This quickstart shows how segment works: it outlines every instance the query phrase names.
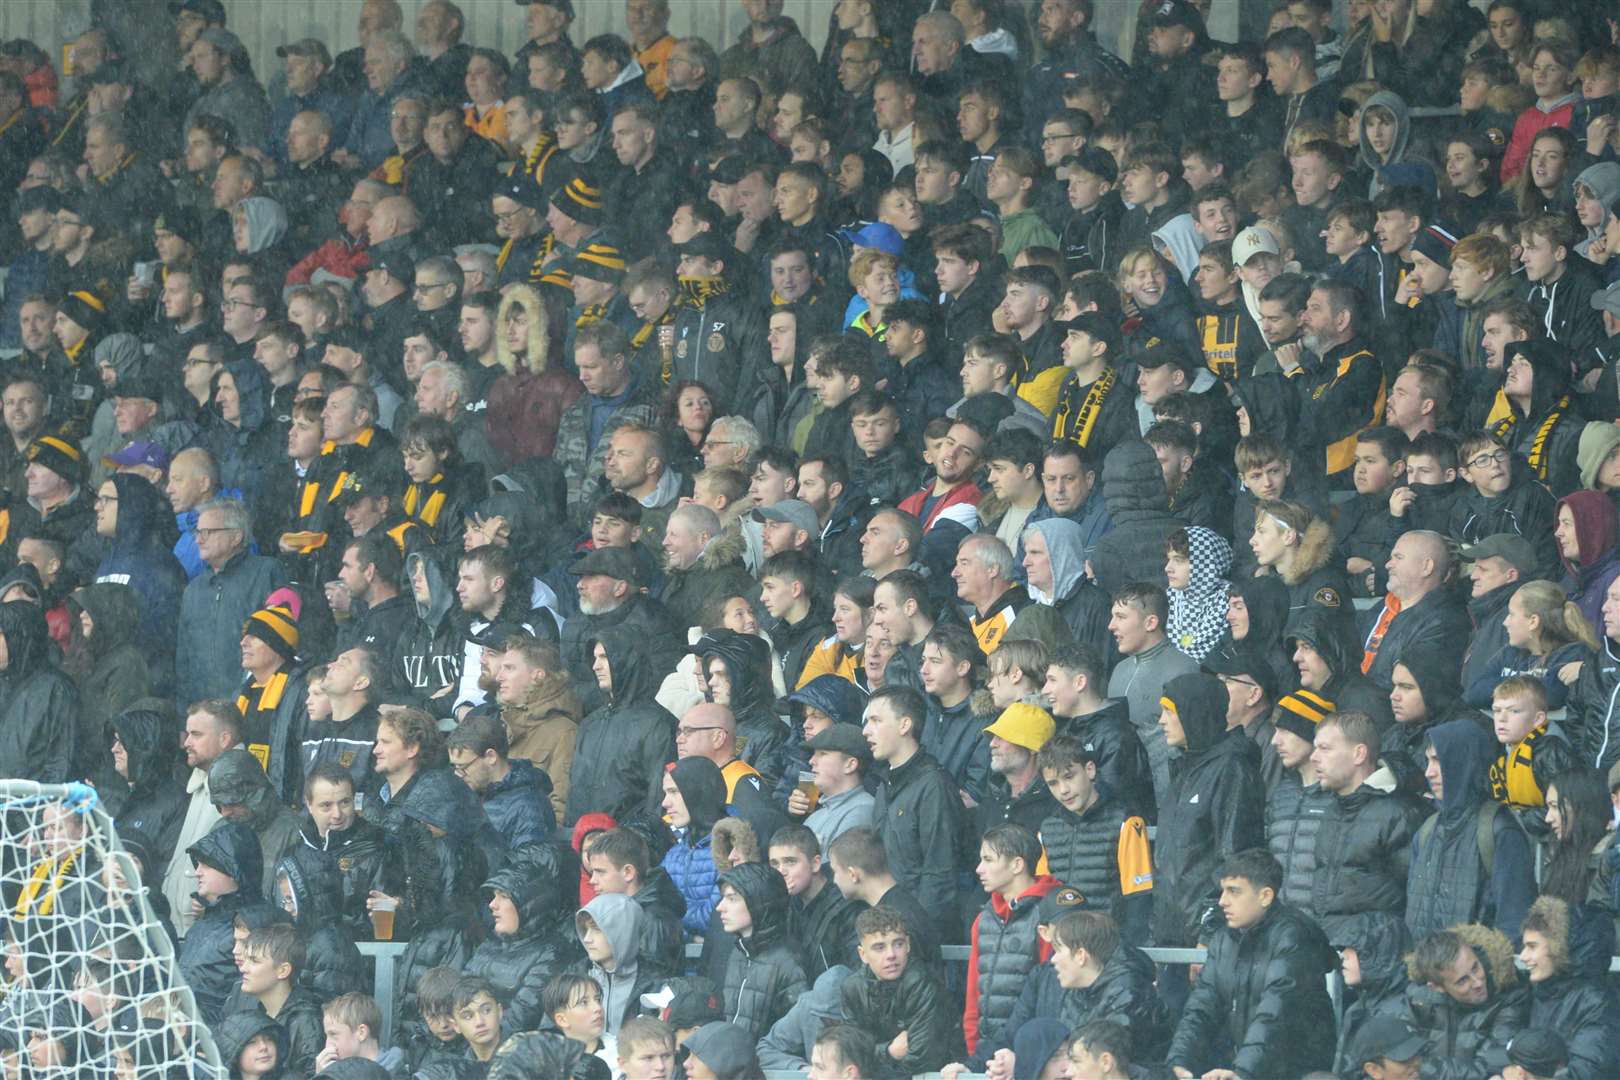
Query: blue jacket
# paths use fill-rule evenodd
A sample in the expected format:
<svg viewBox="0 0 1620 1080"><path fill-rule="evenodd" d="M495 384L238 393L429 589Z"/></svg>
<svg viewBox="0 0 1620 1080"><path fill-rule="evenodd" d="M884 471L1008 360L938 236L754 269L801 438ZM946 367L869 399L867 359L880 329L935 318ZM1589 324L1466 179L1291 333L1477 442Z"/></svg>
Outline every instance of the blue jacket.
<svg viewBox="0 0 1620 1080"><path fill-rule="evenodd" d="M204 572L207 568L200 555L197 544L195 531L200 511L197 507L174 516L179 536L173 547L173 553L185 572L188 580L194 579ZM244 495L239 489L229 488L218 492L216 497L243 501ZM250 544L249 550L256 553L256 547Z"/></svg>
<svg viewBox="0 0 1620 1080"><path fill-rule="evenodd" d="M714 823L726 814L726 783L718 767L709 759L696 757L679 760L669 773L686 806L690 821L687 826L675 829L676 842L664 856L661 864L687 903L682 925L690 935L703 935L709 932L709 919L719 899L717 875L710 848L710 836Z"/></svg>
<svg viewBox="0 0 1620 1080"><path fill-rule="evenodd" d="M511 849L548 840L555 826L555 817L550 801L552 786L548 775L528 760L512 758L507 776L482 794L485 813L495 830L501 834Z"/></svg>

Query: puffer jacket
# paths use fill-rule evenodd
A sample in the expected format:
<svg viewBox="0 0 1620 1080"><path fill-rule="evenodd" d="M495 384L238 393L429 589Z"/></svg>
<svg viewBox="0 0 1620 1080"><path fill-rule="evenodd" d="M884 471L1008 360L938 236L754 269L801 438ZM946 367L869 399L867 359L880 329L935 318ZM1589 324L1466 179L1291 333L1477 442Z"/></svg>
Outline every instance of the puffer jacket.
<svg viewBox="0 0 1620 1080"><path fill-rule="evenodd" d="M581 1069L582 1063L591 1056L583 1044L553 1032L531 1031L508 1039L499 1046L488 1068L487 1080L529 1080L536 1077L570 1077L590 1075Z"/></svg>
<svg viewBox="0 0 1620 1080"><path fill-rule="evenodd" d="M455 696L453 688L459 685L465 649L463 619L452 585L445 578L443 569L437 561L422 554L413 554L406 561L407 580L414 580L420 573L426 582L428 600L415 599L416 620L400 637L394 662L403 679L403 684L411 689L422 706L441 719L449 717Z"/></svg>
<svg viewBox="0 0 1620 1080"><path fill-rule="evenodd" d="M956 926L955 868L964 822L963 806L955 783L927 751L919 750L907 763L886 769L875 793L871 819L889 857L890 870L898 883L914 896L928 913L943 926Z"/></svg>
<svg viewBox="0 0 1620 1080"><path fill-rule="evenodd" d="M656 817L665 765L675 759L675 718L654 700L660 678L641 650L643 641L629 628L611 628L597 639L607 657L613 685L608 702L587 715L580 725L571 766L568 801L563 822L570 827L586 812L606 812L619 822Z"/></svg>
<svg viewBox="0 0 1620 1080"><path fill-rule="evenodd" d="M45 616L39 604L15 601L0 604L0 632L10 656L0 679L0 776L27 777L42 783L59 783L97 775L107 760L107 743L102 729L88 727L79 704L79 694L72 681L53 664Z"/></svg>
<svg viewBox="0 0 1620 1080"><path fill-rule="evenodd" d="M1284 902L1276 900L1255 925L1239 931L1224 926L1210 939L1208 958L1189 997L1166 1059L1168 1064L1198 1072L1226 1064L1212 1056L1211 1049L1227 1039L1234 1049L1229 1065L1240 1077L1296 1076L1332 1065L1336 1028L1333 1007L1324 982L1325 975L1338 967L1338 959L1321 930L1307 915Z"/></svg>
<svg viewBox="0 0 1620 1080"><path fill-rule="evenodd" d="M211 1026L219 1024L226 1000L241 979L232 955L234 944L233 924L237 915L253 913L266 920L274 918L273 910L263 899L263 865L257 836L249 826L224 820L186 852L193 861L211 865L231 877L237 883L237 891L204 904L204 910L191 927L177 953L177 966L195 997L200 1017Z"/></svg>
<svg viewBox="0 0 1620 1080"><path fill-rule="evenodd" d="M168 716L149 708L133 708L118 714L109 720L109 729L116 733L126 752L128 788L114 817L118 829L138 829L149 843L148 853L156 868L167 867L188 808L185 780L179 767L173 721Z"/></svg>
<svg viewBox="0 0 1620 1080"><path fill-rule="evenodd" d="M642 909L638 952L648 970L675 972L684 969L684 944L682 924L686 908L684 898L662 865L650 868L642 885L633 898Z"/></svg>
<svg viewBox="0 0 1620 1080"><path fill-rule="evenodd" d="M1484 969L1487 983L1487 1000L1477 1007L1460 1003L1441 990L1415 980L1407 985L1403 1019L1425 1040L1423 1077L1438 1080L1484 1080L1501 1072L1507 1061L1507 1045L1530 1020L1530 997L1515 971L1512 945L1503 935L1483 926L1468 924L1451 928L1475 952Z"/></svg>
<svg viewBox="0 0 1620 1080"><path fill-rule="evenodd" d="M1073 1031L1093 1021L1107 1021L1119 1024L1131 1034L1134 1058L1152 1061L1161 1059L1170 1036L1170 1019L1155 987L1156 967L1143 949L1123 942L1103 962L1098 978L1089 988L1065 990L1058 981L1055 969L1049 963L1038 966L1024 983L1018 999L999 1036L984 1041L965 1063L980 1071L998 1050L1010 1047L1013 1035L1029 1020L1041 1017L1056 1017Z"/></svg>
<svg viewBox="0 0 1620 1080"><path fill-rule="evenodd" d="M1308 910L1313 893L1319 847L1318 838L1327 815L1331 796L1316 784L1305 786L1296 770L1288 770L1268 796L1266 808L1266 826L1267 846L1283 869L1283 881L1278 899Z"/></svg>
<svg viewBox="0 0 1620 1080"><path fill-rule="evenodd" d="M1347 795L1329 794L1326 814L1317 832L1315 855L1316 871L1309 903L1300 906L1318 920L1330 933L1344 918L1364 912L1381 912L1397 917L1403 912L1413 827L1411 814L1402 799L1375 785L1390 780L1388 772L1376 776Z"/></svg>
<svg viewBox="0 0 1620 1080"><path fill-rule="evenodd" d="M88 726L102 725L153 691L152 673L141 645L143 639L138 627L140 598L131 586L111 583L97 583L75 590L69 606L89 615L94 630L88 640L76 633L62 665L78 686L85 720Z"/></svg>
<svg viewBox="0 0 1620 1080"><path fill-rule="evenodd" d="M684 900L683 927L688 935L702 935L706 933L710 917L719 898L718 877L711 852L710 839L714 823L726 814L726 787L719 768L706 758L686 758L678 761L669 773L686 806L690 819L689 825L674 828L675 842L664 854L661 865Z"/></svg>
<svg viewBox="0 0 1620 1080"><path fill-rule="evenodd" d="M1129 811L1105 781L1097 781L1098 800L1078 815L1059 805L1053 808L1041 824L1038 832L1052 877L1078 891L1100 909L1105 905L1128 942L1139 943L1148 941L1152 907L1151 863L1140 868L1147 881L1136 880L1121 864L1121 853L1132 849L1147 854L1146 826L1142 818ZM1127 845L1126 830L1140 830L1140 845Z"/></svg>
<svg viewBox="0 0 1620 1080"><path fill-rule="evenodd" d="M1170 512L1170 501L1161 469L1152 447L1140 440L1130 440L1110 450L1104 462L1102 479L1104 499L1114 528L1098 540L1090 555L1094 579L1110 596L1131 582L1150 582L1165 586L1163 551L1166 538L1184 524Z"/></svg>
<svg viewBox="0 0 1620 1080"><path fill-rule="evenodd" d="M1606 912L1583 908L1572 911L1564 901L1551 897L1538 898L1532 911L1541 916L1550 953L1562 959L1555 974L1545 979L1530 982L1530 1028L1561 1033L1569 1047L1568 1080L1603 1080L1620 1072L1620 1001L1607 981L1608 955L1613 949L1613 927ZM1597 938L1604 945L1590 960L1582 954L1581 936Z"/></svg>
<svg viewBox="0 0 1620 1080"><path fill-rule="evenodd" d="M550 798L551 784L549 776L529 761L515 757L509 761L510 768L507 776L480 794L485 814L494 830L501 835L509 847L518 848L545 842L557 825Z"/></svg>
<svg viewBox="0 0 1620 1080"><path fill-rule="evenodd" d="M740 532L724 531L706 545L694 565L684 570L668 569L658 596L667 611L683 627L701 626L718 600L735 595L752 595L757 586L742 562L745 545Z"/></svg>
<svg viewBox="0 0 1620 1080"><path fill-rule="evenodd" d="M1213 907L1217 894L1215 870L1227 855L1264 844L1264 785L1259 777L1259 751L1244 733L1226 731L1227 694L1217 677L1201 673L1177 676L1164 687L1164 695L1174 703L1187 738L1182 756L1172 763L1168 797L1161 806L1155 846L1154 937L1160 947L1185 947L1197 941L1202 918Z"/></svg>
<svg viewBox="0 0 1620 1080"><path fill-rule="evenodd" d="M339 923L355 940L370 940L373 930L365 902L373 889L389 896L399 897L405 890L403 857L398 842L375 823L357 815L349 828L329 830L323 838L311 817L306 813L300 824L298 840L278 864L278 870L288 862L295 864L299 873L310 880L318 880L331 870L338 873L338 894L333 908L321 912L321 920Z"/></svg>
<svg viewBox="0 0 1620 1080"><path fill-rule="evenodd" d="M971 932L966 1004L963 1021L963 1034L969 1053L974 1052L982 1041L1000 1035L1012 1036L1005 1027L1022 987L1032 971L1049 957L1052 945L1038 934L1040 899L1063 884L1052 875L1043 875L1027 890L1010 903L998 892L992 892L988 901L974 921Z"/></svg>
<svg viewBox="0 0 1620 1080"><path fill-rule="evenodd" d="M730 708L737 721L737 756L761 774L761 791L770 792L777 788L786 770L787 745L794 740L794 734L776 713L770 672L771 652L769 643L754 635L737 633L725 627L719 627L705 633L696 643L695 650L700 664L707 666L712 658L724 663L730 682Z"/></svg>
<svg viewBox="0 0 1620 1080"><path fill-rule="evenodd" d="M257 759L246 750L238 748L226 751L208 769L208 790L215 807L234 805L245 806L250 814L246 821L257 836L261 853L261 869L259 880L267 885L272 882L276 863L299 843L299 816L279 801Z"/></svg>
<svg viewBox="0 0 1620 1080"><path fill-rule="evenodd" d="M903 1031L908 1033L908 1053L897 1061L880 1052L880 1077L905 1077L936 1071L955 1059L959 1031L953 1001L935 974L925 964L909 962L898 980L880 981L865 964L839 988L844 1021L857 1026L883 1048Z"/></svg>
<svg viewBox="0 0 1620 1080"><path fill-rule="evenodd" d="M362 958L346 926L330 914L338 910L342 886L341 874L335 862L313 867L313 874L306 874L305 867L288 854L278 862L273 880L278 902L284 909L289 908L294 921L306 938L306 960L298 975L298 985L323 1001L348 992L369 992L373 989L369 962Z"/></svg>
<svg viewBox="0 0 1620 1080"><path fill-rule="evenodd" d="M1371 665L1365 672L1366 677L1386 695L1391 687L1393 668L1397 658L1409 649L1448 651L1470 636L1472 624L1465 606L1450 587L1442 585L1414 605L1402 608L1387 625ZM1364 649L1370 644L1382 611L1376 606L1363 614L1359 630Z"/></svg>
<svg viewBox="0 0 1620 1080"><path fill-rule="evenodd" d="M1497 496L1483 497L1471 485L1464 488L1453 504L1446 531L1449 538L1458 544L1474 544L1490 535L1505 533L1521 536L1530 541L1543 560L1536 573L1537 577L1557 580L1560 570L1556 545L1550 540L1555 523L1556 501L1553 495L1535 479L1528 466L1515 458L1510 463L1512 475L1508 489Z"/></svg>
<svg viewBox="0 0 1620 1080"><path fill-rule="evenodd" d="M745 1029L756 1042L790 1009L794 1001L810 987L795 950L787 940L789 898L782 877L767 865L747 862L720 875L720 884L734 889L746 904L752 920L752 932L737 939L736 948L727 963L723 991L727 1021Z"/></svg>
<svg viewBox="0 0 1620 1080"><path fill-rule="evenodd" d="M500 892L510 897L517 909L519 927L510 936L497 932L479 945L465 965L465 972L491 981L504 1008L501 1024L503 1038L539 1027L546 1019L540 998L551 977L576 965L584 955L573 927L573 899L565 895L566 885L577 877L577 867L569 867L562 852L573 852L559 844L542 843L529 848L482 884L485 894Z"/></svg>
<svg viewBox="0 0 1620 1080"><path fill-rule="evenodd" d="M233 1077L241 1075L237 1066L242 1053L253 1040L261 1035L269 1035L276 1044L278 1068L267 1080L277 1080L286 1075L285 1067L290 1047L287 1031L282 1025L271 1019L260 1009L244 1009L230 1014L215 1029L218 1049L222 1059L227 1063Z"/></svg>

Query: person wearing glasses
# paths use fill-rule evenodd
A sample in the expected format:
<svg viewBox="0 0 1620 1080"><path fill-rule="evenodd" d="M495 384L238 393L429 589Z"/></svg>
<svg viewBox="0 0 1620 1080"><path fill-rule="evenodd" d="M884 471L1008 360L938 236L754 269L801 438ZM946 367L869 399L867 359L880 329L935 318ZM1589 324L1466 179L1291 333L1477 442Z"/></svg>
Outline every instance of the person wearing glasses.
<svg viewBox="0 0 1620 1080"><path fill-rule="evenodd" d="M1500 436L1482 431L1463 440L1458 452L1461 477L1467 485L1453 505L1447 529L1448 537L1459 544L1476 544L1488 536L1505 533L1524 537L1536 546L1548 578L1558 578L1556 545L1551 540L1556 514L1556 498L1536 480L1528 467L1516 460Z"/></svg>

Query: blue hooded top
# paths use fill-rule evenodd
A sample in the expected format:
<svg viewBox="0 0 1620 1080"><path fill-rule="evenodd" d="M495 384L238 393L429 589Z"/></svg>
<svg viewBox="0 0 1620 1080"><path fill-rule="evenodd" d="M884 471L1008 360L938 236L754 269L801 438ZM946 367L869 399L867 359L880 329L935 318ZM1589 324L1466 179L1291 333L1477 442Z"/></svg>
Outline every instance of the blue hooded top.
<svg viewBox="0 0 1620 1080"><path fill-rule="evenodd" d="M109 478L117 493L117 514L115 532L110 549L97 568L96 581L131 585L141 598L140 634L156 650L154 672L165 686L172 665L181 597L188 577L171 549L175 538L174 516L166 499L150 482L134 474L118 473Z"/></svg>

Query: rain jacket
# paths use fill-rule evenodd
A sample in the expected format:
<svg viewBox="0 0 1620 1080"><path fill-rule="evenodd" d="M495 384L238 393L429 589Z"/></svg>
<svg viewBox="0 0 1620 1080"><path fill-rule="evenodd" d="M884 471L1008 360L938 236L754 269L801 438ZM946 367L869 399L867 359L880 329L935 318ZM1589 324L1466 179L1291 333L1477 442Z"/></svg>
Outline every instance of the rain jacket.
<svg viewBox="0 0 1620 1080"><path fill-rule="evenodd" d="M589 1075L581 1070L581 1065L590 1055L584 1044L552 1032L531 1031L510 1038L501 1044L489 1066L486 1080L531 1080L538 1077L568 1078Z"/></svg>
<svg viewBox="0 0 1620 1080"><path fill-rule="evenodd" d="M1568 1044L1569 1064L1566 1075L1571 1080L1602 1080L1620 1071L1620 1003L1608 981L1609 954L1613 951L1613 927L1607 914L1585 906L1573 909L1557 898L1545 896L1537 900L1534 909L1547 926L1545 934L1551 955L1561 958L1555 974L1539 982L1530 982L1530 1028L1560 1033Z"/></svg>
<svg viewBox="0 0 1620 1080"><path fill-rule="evenodd" d="M1227 855L1264 844L1264 786L1259 777L1259 751L1244 733L1226 731L1227 693L1218 678L1197 673L1178 676L1164 686L1164 696L1174 704L1186 736L1183 754L1172 763L1168 797L1160 803L1154 867L1154 937L1161 947L1184 947L1199 941L1201 923L1217 898L1216 869Z"/></svg>
<svg viewBox="0 0 1620 1080"><path fill-rule="evenodd" d="M549 776L529 761L521 758L511 758L509 771L505 778L479 793L485 814L494 830L505 839L507 846L514 849L545 842L557 825L551 798L551 782Z"/></svg>
<svg viewBox="0 0 1620 1080"><path fill-rule="evenodd" d="M232 956L234 941L233 926L236 915L254 913L269 921L273 916L263 897L263 862L257 836L248 825L225 821L187 850L192 861L206 863L230 876L238 885L237 891L205 904L203 913L192 925L177 953L177 967L195 996L200 1017L210 1025L218 1025L226 999L241 980Z"/></svg>
<svg viewBox="0 0 1620 1080"><path fill-rule="evenodd" d="M133 587L109 583L88 585L75 591L70 605L90 615L94 629L89 640L77 634L63 665L73 678L79 689L86 727L100 725L152 692L151 678L138 627L140 600Z"/></svg>
<svg viewBox="0 0 1620 1080"><path fill-rule="evenodd" d="M607 938L613 953L613 968L610 972L595 961L587 961L587 972L601 989L608 1035L616 1035L623 1022L641 1014L640 996L643 992L656 991L666 976L676 974L674 970L659 971L656 966L641 964L640 945L645 936L643 926L646 917L643 908L633 898L620 894L599 894L575 916L576 935L584 915L589 915Z"/></svg>
<svg viewBox="0 0 1620 1080"><path fill-rule="evenodd" d="M1472 485L1466 485L1455 500L1445 532L1457 544L1472 545L1490 535L1505 533L1521 536L1529 540L1545 559L1536 576L1552 579L1558 577L1556 547L1550 540L1555 523L1556 498L1538 482L1525 464L1515 459L1510 464L1512 476L1508 489L1499 495L1488 497L1480 495Z"/></svg>
<svg viewBox="0 0 1620 1080"><path fill-rule="evenodd" d="M526 850L482 884L485 894L506 893L516 906L520 926L510 935L495 934L480 943L464 967L466 974L487 978L493 985L504 1008L501 1024L503 1038L539 1027L546 1019L540 998L549 979L577 964L584 954L572 924L572 899L565 894L573 878L572 852L559 844L540 844Z"/></svg>
<svg viewBox="0 0 1620 1080"><path fill-rule="evenodd" d="M1408 881L1405 920L1414 940L1462 922L1480 922L1514 938L1535 893L1532 848L1524 832L1490 795L1489 770L1500 754L1499 743L1480 725L1471 719L1457 719L1432 727L1427 734L1439 761L1444 790L1432 827L1426 822L1415 834ZM1488 866L1477 839L1488 818L1495 852Z"/></svg>
<svg viewBox="0 0 1620 1080"><path fill-rule="evenodd" d="M1404 1017L1415 1031L1426 1039L1424 1076L1441 1080L1483 1080L1499 1073L1507 1062L1507 1045L1530 1020L1529 991L1518 982L1512 943L1502 934L1482 925L1466 924L1450 928L1475 952L1485 971L1488 996L1484 1003L1475 1007L1458 1002L1443 991L1414 979L1406 987Z"/></svg>
<svg viewBox="0 0 1620 1080"><path fill-rule="evenodd" d="M1122 443L1109 452L1103 467L1103 492L1113 528L1098 540L1091 553L1093 577L1109 596L1131 582L1166 584L1163 567L1165 540L1183 524L1170 512L1170 500L1154 450L1145 442L1137 440Z"/></svg>
<svg viewBox="0 0 1620 1080"><path fill-rule="evenodd" d="M1303 912L1280 900L1273 902L1256 924L1239 931L1224 926L1210 938L1208 957L1191 992L1173 1038L1166 1062L1197 1072L1227 1063L1240 1077L1296 1076L1332 1065L1337 1020L1323 978L1338 967L1339 960L1321 929ZM1225 1037L1233 1047L1233 1056L1225 1063L1210 1053Z"/></svg>
<svg viewBox="0 0 1620 1080"><path fill-rule="evenodd" d="M683 627L700 626L720 599L736 595L752 595L756 585L743 564L744 542L740 532L724 531L706 545L693 565L685 570L667 569L658 598L673 619Z"/></svg>
<svg viewBox="0 0 1620 1080"><path fill-rule="evenodd" d="M1243 598L1248 614L1249 626L1243 640L1263 650L1274 671L1280 686L1292 685L1298 676L1291 655L1285 651L1283 634L1289 617L1289 598L1286 585L1275 575L1261 577L1239 577L1232 582L1232 591Z"/></svg>
<svg viewBox="0 0 1620 1080"><path fill-rule="evenodd" d="M253 1039L265 1033L276 1043L278 1067L268 1080L278 1080L287 1075L286 1068L290 1046L288 1034L285 1028L258 1009L244 1009L232 1013L215 1027L217 1048L233 1077L240 1075L237 1066L242 1053Z"/></svg>
<svg viewBox="0 0 1620 1080"><path fill-rule="evenodd" d="M254 359L227 363L224 370L231 375L239 398L239 420L235 425L225 421L212 397L209 409L212 419L199 443L211 451L219 468L220 484L227 488L239 489L251 507L264 490L268 472L285 454L285 446L280 444L284 433L271 422L271 388L261 366ZM213 381L213 392L217 395L221 377L217 374Z"/></svg>
<svg viewBox="0 0 1620 1080"><path fill-rule="evenodd" d="M171 550L175 541L172 511L163 495L154 486L136 475L120 473L110 478L118 494L116 529L109 551L96 570L96 582L131 585L141 597L139 632L149 651L150 663L160 685L167 687L174 662L173 646L181 598L188 577Z"/></svg>
<svg viewBox="0 0 1620 1080"><path fill-rule="evenodd" d="M442 719L448 718L460 680L464 645L463 619L452 584L447 582L439 562L423 554L413 554L406 559L406 580L410 581L420 567L428 583L429 601L413 600L417 619L400 637L395 661L405 683L432 714Z"/></svg>
<svg viewBox="0 0 1620 1080"><path fill-rule="evenodd" d="M1381 731L1387 729L1393 720L1387 691L1381 689L1360 671L1359 664L1349 651L1351 645L1336 631L1331 610L1310 607L1292 614L1285 632L1285 648L1291 656L1295 642L1304 642L1320 655L1331 673L1326 684L1317 690L1300 689L1299 693L1313 695L1313 704L1325 712L1361 711L1373 718ZM1394 658L1400 653L1392 653L1389 670L1393 670Z"/></svg>
<svg viewBox="0 0 1620 1080"><path fill-rule="evenodd" d="M569 779L568 798L563 815L564 824L571 826L586 812L606 812L618 821L656 817L663 794L661 784L666 764L675 759L675 718L654 700L660 678L643 652L643 641L628 627L606 629L598 640L607 656L613 684L608 702L587 715L579 726Z"/></svg>
<svg viewBox="0 0 1620 1080"><path fill-rule="evenodd" d="M305 934L307 959L298 974L298 985L323 1001L347 992L370 993L374 988L369 963L362 958L348 929L341 920L342 877L336 862L314 865L314 874L307 874L291 853L278 861L271 889L278 907L289 908L295 924Z"/></svg>
<svg viewBox="0 0 1620 1080"><path fill-rule="evenodd" d="M890 869L898 884L914 895L931 917L946 926L955 925L955 862L965 824L962 804L956 784L931 754L920 748L912 758L900 766L889 765L879 782L872 811L872 824L887 851Z"/></svg>
<svg viewBox="0 0 1620 1080"><path fill-rule="evenodd" d="M777 716L770 672L770 646L757 636L740 634L720 626L703 634L694 649L702 665L713 656L723 663L730 678L731 692L730 708L736 718L737 756L760 773L761 791L775 791L787 769L788 743L802 741L802 730L795 732Z"/></svg>
<svg viewBox="0 0 1620 1080"><path fill-rule="evenodd" d="M273 880L274 868L279 859L298 843L298 815L280 802L257 759L246 750L238 748L224 752L208 769L208 781L210 796L216 806L245 805L253 815L247 823L257 836L261 853L261 871L259 880L268 884Z"/></svg>
<svg viewBox="0 0 1620 1080"><path fill-rule="evenodd" d="M187 702L228 697L239 687L242 671L239 644L243 625L276 586L280 575L275 560L245 552L238 553L219 571L208 568L186 585L181 600L176 655L188 658L177 670L177 701Z"/></svg>
<svg viewBox="0 0 1620 1080"><path fill-rule="evenodd" d="M718 767L706 758L686 758L677 761L669 772L686 805L690 818L689 825L674 828L675 842L663 856L661 865L684 899L685 911L682 924L689 935L703 935L720 894L710 846L710 836L714 823L726 815L725 781Z"/></svg>
<svg viewBox="0 0 1620 1080"><path fill-rule="evenodd" d="M107 721L108 730L116 733L127 754L128 789L113 819L119 829L138 829L149 841L148 853L153 869L160 873L170 860L187 810L188 798L177 755L178 747L173 719L153 709L136 707L120 713Z"/></svg>
<svg viewBox="0 0 1620 1080"><path fill-rule="evenodd" d="M810 987L795 950L787 941L789 898L781 875L762 863L746 863L721 874L719 882L736 890L745 902L753 921L751 934L737 938L736 947L727 964L723 989L725 1011L730 1022L746 1029L756 1041L788 1011L794 1001Z"/></svg>
<svg viewBox="0 0 1620 1080"><path fill-rule="evenodd" d="M44 613L39 605L23 601L0 604L0 637L4 638L10 659L0 675L0 776L25 777L44 783L59 783L96 775L107 759L107 744L101 726L90 726L81 709L79 691L53 662Z"/></svg>
<svg viewBox="0 0 1620 1080"><path fill-rule="evenodd" d="M1582 666L1580 675L1568 698L1567 708L1570 728L1579 734L1577 750L1584 761L1605 774L1620 757L1620 716L1616 712L1620 691L1620 643L1604 635L1601 648Z"/></svg>
<svg viewBox="0 0 1620 1080"><path fill-rule="evenodd" d="M338 892L331 909L319 912L322 921L337 921L356 940L370 939L374 930L365 904L370 891L375 890L390 896L401 896L405 888L403 858L397 841L376 824L358 815L347 830L330 830L323 838L312 818L307 813L301 821L298 841L286 854L278 867L292 861L303 879L318 880L329 871L338 873Z"/></svg>
<svg viewBox="0 0 1620 1080"><path fill-rule="evenodd" d="M1148 752L1131 723L1127 702L1120 699L1110 699L1095 712L1079 716L1057 718L1059 732L1079 737L1088 752L1094 755L1097 767L1097 781L1107 786L1133 814L1139 814L1150 824L1156 821L1153 772Z"/></svg>
<svg viewBox="0 0 1620 1080"><path fill-rule="evenodd" d="M1385 626L1381 639L1375 643L1373 639L1381 619L1382 608L1375 606L1361 616L1360 637L1363 650L1375 649L1372 661L1365 671L1366 678L1385 693L1390 689L1396 658L1411 650L1450 650L1470 636L1472 625L1466 609L1449 583L1444 583L1411 605L1403 606Z"/></svg>
<svg viewBox="0 0 1620 1080"><path fill-rule="evenodd" d="M1484 425L1503 439L1509 450L1527 464L1534 477L1548 486L1556 497L1566 495L1580 487L1580 470L1577 455L1582 423L1572 404L1568 350L1553 341L1511 342L1502 349L1504 366L1522 357L1533 370L1532 397L1524 413L1508 398L1505 390L1498 390Z"/></svg>
<svg viewBox="0 0 1620 1080"><path fill-rule="evenodd" d="M760 1041L757 1048L762 1069L790 1071L806 1070L816 1042L826 1025L843 1021L840 993L842 984L856 974L853 968L839 964L828 969L816 978L810 990L800 997L784 1017L775 1023Z"/></svg>

